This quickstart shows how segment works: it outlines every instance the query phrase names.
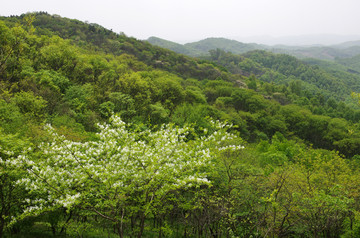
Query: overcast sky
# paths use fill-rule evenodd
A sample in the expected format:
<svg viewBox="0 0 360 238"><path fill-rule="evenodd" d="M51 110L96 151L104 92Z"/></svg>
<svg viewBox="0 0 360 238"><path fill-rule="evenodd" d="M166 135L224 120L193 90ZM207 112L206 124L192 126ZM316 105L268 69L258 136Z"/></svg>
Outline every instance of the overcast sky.
<svg viewBox="0 0 360 238"><path fill-rule="evenodd" d="M141 39L145 39L151 36L155 36L178 42L184 42L198 40L208 37L225 37L235 39L243 39L253 36L271 36L275 37L301 35L322 34L353 35L360 35L360 0L175 0L78 0L13 0L2 2L0 10L0 16L18 15L26 12L45 11L51 14L57 14L61 16L99 24L118 33L123 32L127 35Z"/></svg>

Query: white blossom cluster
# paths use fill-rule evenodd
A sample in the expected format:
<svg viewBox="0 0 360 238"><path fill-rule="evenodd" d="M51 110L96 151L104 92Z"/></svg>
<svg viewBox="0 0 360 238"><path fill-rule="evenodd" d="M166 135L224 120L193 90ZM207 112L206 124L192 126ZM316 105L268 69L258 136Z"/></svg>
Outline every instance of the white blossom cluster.
<svg viewBox="0 0 360 238"><path fill-rule="evenodd" d="M16 183L25 185L28 190L41 194L41 199L34 201L28 201L29 205L26 211L31 212L44 209L44 207L59 206L70 208L76 204L91 204L95 207L99 207L107 201L119 199L134 191L151 193L156 197L162 196L170 191L195 185L210 184L206 173L212 165L212 159L218 151L243 149L242 146L225 144L226 142L234 140L236 136L227 132L228 125L218 122L212 122L216 130L212 133L194 140L187 141L187 137L192 128L179 128L172 125L164 125L156 131L145 130L138 132L127 130L127 126L119 117L113 116L110 124L99 125L100 131L97 141L83 142L75 142L69 141L55 133L51 126L47 126L53 138L52 142L42 144L38 149L42 152L40 156L30 156L31 152L20 156L9 161L9 165L24 169L29 172L27 177L21 179Z"/></svg>

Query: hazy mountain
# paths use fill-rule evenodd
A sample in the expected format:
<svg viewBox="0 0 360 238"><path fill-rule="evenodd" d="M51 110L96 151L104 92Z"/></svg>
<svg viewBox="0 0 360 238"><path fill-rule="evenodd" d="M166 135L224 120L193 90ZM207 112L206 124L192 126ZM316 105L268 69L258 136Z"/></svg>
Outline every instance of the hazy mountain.
<svg viewBox="0 0 360 238"><path fill-rule="evenodd" d="M356 41L350 41L335 45L331 46L334 48L349 48L353 47L360 46L360 40Z"/></svg>
<svg viewBox="0 0 360 238"><path fill-rule="evenodd" d="M340 49L342 48L324 47L326 46L320 47L288 47L280 48L278 45L278 48L276 48L272 49L272 52L277 53L282 53L292 55L299 58L313 58L327 60L334 60L337 58L349 58L354 56L360 54L360 46L356 46Z"/></svg>
<svg viewBox="0 0 360 238"><path fill-rule="evenodd" d="M231 52L234 54L240 54L255 50L265 50L277 53L288 54L302 59L307 58L313 58L325 60L334 60L337 58L350 58L360 54L360 41L345 42L341 44L330 46L315 45L311 46L276 45L272 46L262 45L254 43L244 43L234 40L223 38L209 38L195 42L184 44L184 45L162 39L155 37L150 37L147 41L154 45L169 49L179 53L191 56L195 56L208 55L209 50L219 49Z"/></svg>
<svg viewBox="0 0 360 238"><path fill-rule="evenodd" d="M323 45L321 46L328 45L326 46L340 44L344 42L352 41L356 41L360 39L360 35L345 35L323 34L317 34L315 35L309 35L287 36L278 37L266 36L267 35L262 36L244 37L239 36L237 37L232 37L235 39L244 42L255 42L260 44L273 45L284 45L307 46L316 46Z"/></svg>

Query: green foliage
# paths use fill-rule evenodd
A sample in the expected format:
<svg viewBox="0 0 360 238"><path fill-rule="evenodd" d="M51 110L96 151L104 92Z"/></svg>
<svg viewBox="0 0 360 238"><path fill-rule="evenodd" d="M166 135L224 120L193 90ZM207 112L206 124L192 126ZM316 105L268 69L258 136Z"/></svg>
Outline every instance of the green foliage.
<svg viewBox="0 0 360 238"><path fill-rule="evenodd" d="M290 141L286 140L284 136L278 132L271 138L271 144L266 141L259 142L258 149L261 153L261 160L263 165L271 165L276 167L285 164L283 163L294 162L295 157L301 152L302 145L297 145L296 141Z"/></svg>
<svg viewBox="0 0 360 238"><path fill-rule="evenodd" d="M86 84L82 86L71 86L66 92L64 98L68 103L70 106L70 108L76 112L80 112L78 113L84 112L89 103L90 103L93 86L89 84Z"/></svg>
<svg viewBox="0 0 360 238"><path fill-rule="evenodd" d="M210 126L209 121L205 118L210 117L216 118L214 117L219 114L218 113L218 112L210 106L201 104L193 104L185 103L176 108L176 109L172 115L172 122L173 122L179 125L194 124L197 128L201 129L202 128L210 128Z"/></svg>
<svg viewBox="0 0 360 238"><path fill-rule="evenodd" d="M49 87L52 91L59 92L63 94L64 94L71 84L69 79L64 76L53 70L49 71L50 70L40 70L36 75L38 84L44 87Z"/></svg>
<svg viewBox="0 0 360 238"><path fill-rule="evenodd" d="M112 114L115 108L115 107L114 103L113 103L109 101L108 101L106 102L105 102L101 104L100 103L99 109L101 116L103 116L105 118L109 118Z"/></svg>
<svg viewBox="0 0 360 238"><path fill-rule="evenodd" d="M206 104L206 98L204 94L200 88L193 86L189 86L186 88L185 95L185 101L191 103L195 103Z"/></svg>
<svg viewBox="0 0 360 238"><path fill-rule="evenodd" d="M34 95L35 94L31 91L29 92L20 92L15 94L13 98L13 101L15 105L19 107L21 113L30 118L34 118L40 120L44 119L45 115L46 102L42 97Z"/></svg>
<svg viewBox="0 0 360 238"><path fill-rule="evenodd" d="M162 124L168 122L169 120L169 112L164 108L160 102L157 102L159 103L149 105L149 117L150 123L154 125L158 124Z"/></svg>
<svg viewBox="0 0 360 238"><path fill-rule="evenodd" d="M24 125L25 119L20 111L19 107L13 103L8 103L3 100L0 100L0 122L2 130L6 133L10 133L19 132L20 130Z"/></svg>

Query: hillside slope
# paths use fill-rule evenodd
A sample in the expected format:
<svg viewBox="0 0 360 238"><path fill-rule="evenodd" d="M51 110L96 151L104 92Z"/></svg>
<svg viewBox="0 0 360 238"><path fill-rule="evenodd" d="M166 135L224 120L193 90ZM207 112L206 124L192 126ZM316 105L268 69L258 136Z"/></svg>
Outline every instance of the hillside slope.
<svg viewBox="0 0 360 238"><path fill-rule="evenodd" d="M331 74L318 68L307 65L293 57L285 55L278 55L263 51L253 51L239 56L219 50L210 51L210 61L194 59L129 37L123 34L118 35L97 25L84 23L39 12L34 22L37 27L34 31L27 27L31 36L23 38L23 45L28 51L19 50L17 54L11 53L11 60L7 60L2 71L2 77L6 83L3 87L3 93L10 91L11 97L23 91L32 91L33 96L44 99L41 119L49 119L56 115L65 116L68 121L74 120L83 125L86 130L92 131L97 121L106 119L112 110L121 114L128 120L134 120L156 124L173 121L179 123L203 123L204 117L229 118L236 124L242 125L239 129L248 141L258 141L260 131L270 138L276 132L275 128L287 135L295 135L312 143L316 146L327 148L337 148L347 154L356 152L343 149L325 136L326 132L318 132L321 138L316 138L287 126L286 117L281 116L281 123L273 116L283 112L274 109L279 103L283 105L295 103L312 113L331 117L339 117L354 122L358 117L357 111L351 105L351 90L358 91L358 78L349 74ZM273 129L271 124L248 118L243 112L252 114L265 113L268 122L275 120L279 122ZM200 104L203 112L191 117L181 114L186 111L197 111ZM23 20L26 15L16 18L7 18L8 25L14 26L14 22ZM8 29L9 34L17 34ZM235 110L236 116L230 111ZM60 85L60 79L65 81ZM306 131L310 128L302 128Z"/></svg>

